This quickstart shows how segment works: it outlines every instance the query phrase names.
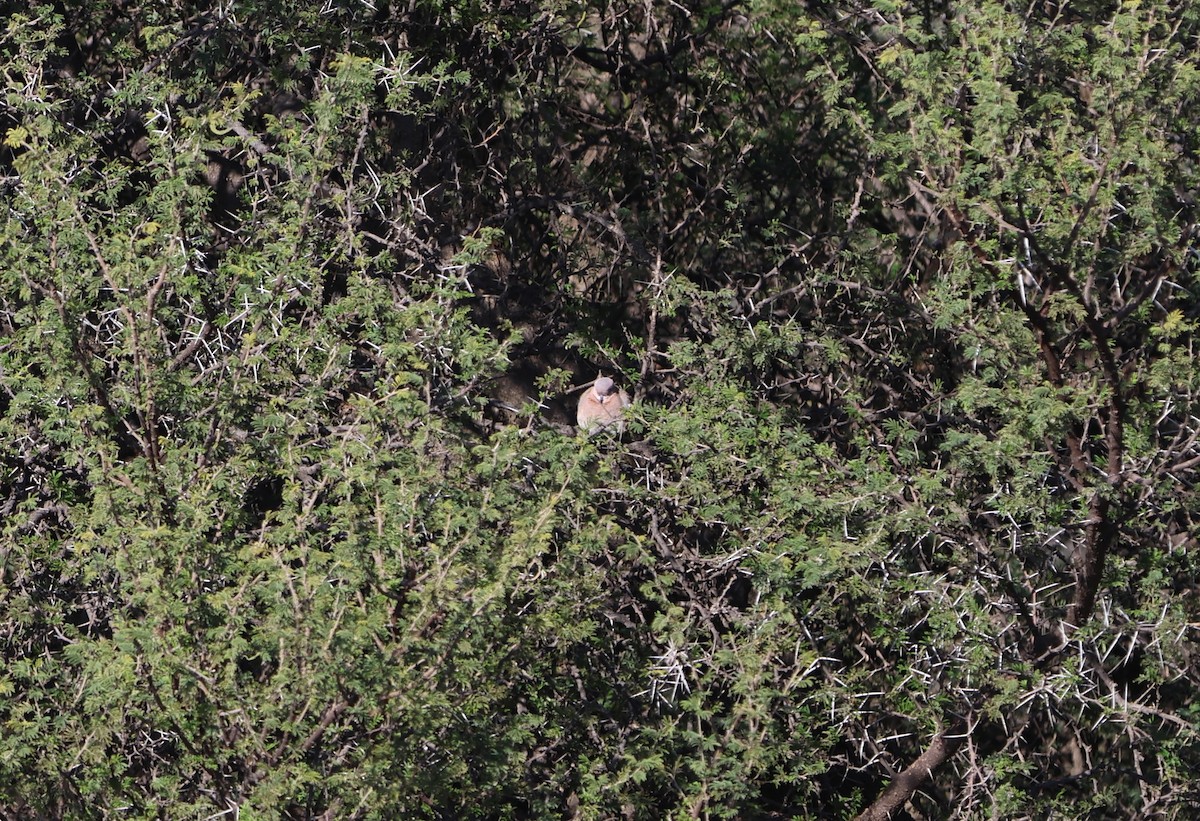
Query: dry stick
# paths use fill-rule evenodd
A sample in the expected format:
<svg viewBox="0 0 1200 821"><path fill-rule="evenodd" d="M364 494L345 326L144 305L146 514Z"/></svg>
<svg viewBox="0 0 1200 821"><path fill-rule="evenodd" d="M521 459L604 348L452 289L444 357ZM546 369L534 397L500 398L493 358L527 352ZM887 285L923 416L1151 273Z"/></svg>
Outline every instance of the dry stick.
<svg viewBox="0 0 1200 821"><path fill-rule="evenodd" d="M652 300L646 335L647 343L634 399L640 400L657 354L657 332L658 310L657 301ZM660 296L665 282L662 273L663 266L661 244L656 250L656 257L653 269L651 285L657 292L655 296Z"/></svg>

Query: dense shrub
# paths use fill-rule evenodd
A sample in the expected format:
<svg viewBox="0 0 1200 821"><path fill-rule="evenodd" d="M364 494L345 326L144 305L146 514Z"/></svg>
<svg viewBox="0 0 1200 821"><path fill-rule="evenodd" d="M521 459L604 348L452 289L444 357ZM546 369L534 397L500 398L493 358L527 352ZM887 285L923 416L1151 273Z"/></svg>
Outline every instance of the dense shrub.
<svg viewBox="0 0 1200 821"><path fill-rule="evenodd" d="M408 4L88 0L27 6L4 21L0 275L0 696L0 806L9 817L364 818L1191 817L1200 770L1195 709L1200 438L1196 222L1199 11L1182 1L1033 7L1012 4L524 3L424 0ZM575 389L603 371L635 394L625 433L584 437L571 428Z"/></svg>

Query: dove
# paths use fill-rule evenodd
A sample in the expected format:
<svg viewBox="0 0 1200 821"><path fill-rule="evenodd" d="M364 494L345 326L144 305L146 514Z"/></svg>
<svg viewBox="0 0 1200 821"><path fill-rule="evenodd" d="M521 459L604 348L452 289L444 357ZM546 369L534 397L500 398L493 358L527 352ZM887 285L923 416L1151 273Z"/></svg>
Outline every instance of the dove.
<svg viewBox="0 0 1200 821"><path fill-rule="evenodd" d="M577 423L580 430L590 435L613 426L618 434L623 430L623 409L630 404L628 395L616 386L611 377L599 376L588 390L580 397L577 413Z"/></svg>

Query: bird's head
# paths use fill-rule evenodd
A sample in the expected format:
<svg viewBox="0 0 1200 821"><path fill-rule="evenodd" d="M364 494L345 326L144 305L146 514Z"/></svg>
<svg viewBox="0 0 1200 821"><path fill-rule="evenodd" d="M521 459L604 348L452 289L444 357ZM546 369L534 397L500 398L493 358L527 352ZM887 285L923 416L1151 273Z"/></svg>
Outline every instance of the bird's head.
<svg viewBox="0 0 1200 821"><path fill-rule="evenodd" d="M616 387L614 381L608 377L601 376L596 379L593 388L593 392L596 398L601 402L616 392Z"/></svg>

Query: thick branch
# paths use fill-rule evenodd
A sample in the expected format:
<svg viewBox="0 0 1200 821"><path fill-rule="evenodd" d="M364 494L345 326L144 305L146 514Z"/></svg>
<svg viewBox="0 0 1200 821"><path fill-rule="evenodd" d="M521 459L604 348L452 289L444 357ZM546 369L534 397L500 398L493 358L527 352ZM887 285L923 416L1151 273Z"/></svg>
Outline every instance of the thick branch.
<svg viewBox="0 0 1200 821"><path fill-rule="evenodd" d="M961 746L967 737L967 724L965 718L957 718L951 727L935 736L929 747L908 767L896 776L888 786L865 811L858 816L854 821L885 821L932 777L933 770L945 763Z"/></svg>

